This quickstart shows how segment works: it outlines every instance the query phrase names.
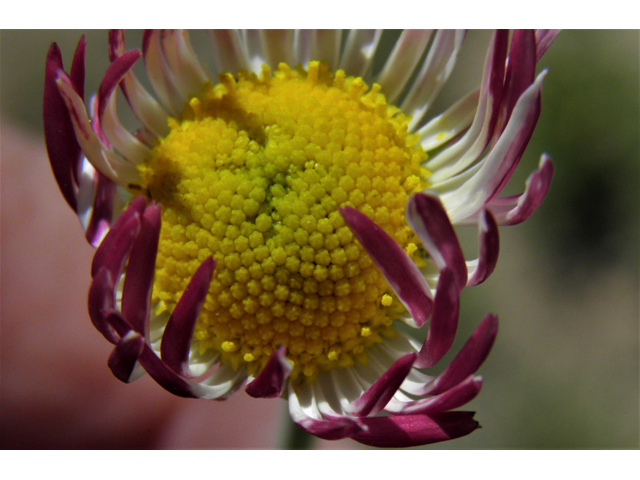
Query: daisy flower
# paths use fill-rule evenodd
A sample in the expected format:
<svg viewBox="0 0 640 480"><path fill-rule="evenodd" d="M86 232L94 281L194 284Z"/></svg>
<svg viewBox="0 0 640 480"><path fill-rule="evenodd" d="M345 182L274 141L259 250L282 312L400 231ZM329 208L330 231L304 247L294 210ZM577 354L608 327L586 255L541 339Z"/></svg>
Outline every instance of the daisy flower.
<svg viewBox="0 0 640 480"><path fill-rule="evenodd" d="M483 379L475 374L492 347L497 331L497 317L488 314L453 360L438 376L422 371L437 364L452 346L457 327L460 290L482 282L492 273L498 257L498 225L521 223L537 208L548 190L553 166L545 155L520 196L497 197L519 162L538 120L544 71L535 77L536 64L558 32L549 31L495 31L489 43L480 86L438 116L430 116L430 107L451 74L465 37L465 31L403 31L379 72L372 69L381 36L381 31L211 31L211 57L202 63L194 52L187 31L145 31L141 50L126 51L123 31L109 32L110 65L94 97L84 101L84 38L79 41L69 73L64 72L59 48L53 43L47 56L44 101L45 139L54 175L69 206L77 213L88 241L97 248L92 265L88 312L94 325L115 347L107 363L117 378L128 383L146 372L165 389L179 396L223 400L243 386L250 396L287 398L292 419L303 429L323 439L351 438L374 447L406 447L446 440L468 434L478 427L471 411L453 411L478 395ZM477 259L465 260L452 225L477 225L479 234ZM121 124L116 106L118 86L141 127L132 133ZM152 92L145 89L131 69L142 57ZM407 333L428 325L423 343Z"/></svg>

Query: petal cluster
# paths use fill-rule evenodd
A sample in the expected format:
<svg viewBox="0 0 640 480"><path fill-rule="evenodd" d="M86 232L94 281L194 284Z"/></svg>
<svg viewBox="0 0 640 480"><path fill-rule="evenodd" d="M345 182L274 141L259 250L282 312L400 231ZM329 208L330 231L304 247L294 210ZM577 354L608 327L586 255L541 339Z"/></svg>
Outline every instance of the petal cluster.
<svg viewBox="0 0 640 480"><path fill-rule="evenodd" d="M84 100L84 38L78 44L69 73L64 72L59 48L53 43L47 56L44 97L45 139L53 172L68 205L77 212L88 241L97 248L91 270L92 282L89 294L89 314L94 325L114 347L108 363L116 378L129 383L145 372L168 391L184 397L224 399L246 383L246 392L253 397L287 397L292 419L305 430L323 439L351 438L364 444L382 447L408 447L465 436L479 426L469 411L451 411L466 404L478 394L483 379L475 374L491 350L497 331L497 317L488 314L449 365L437 376L427 375L420 370L437 365L453 344L457 329L460 291L485 281L495 268L499 251L498 225L513 225L526 220L541 203L549 188L553 171L550 159L543 154L538 169L531 174L521 196L498 197L520 160L539 118L541 90L546 71L535 76L537 62L559 32L549 30L494 33L489 44L480 86L441 114L428 119L427 113L452 72L466 33L462 31L404 31L378 73L371 70L381 36L381 31L352 31L344 38L340 31L212 31L214 77L210 78L193 51L187 31L146 31L141 51L125 51L123 31L114 31L109 34L110 65L94 97ZM346 205L339 212L408 312L398 320L417 330L428 324L425 340L419 343L399 330L396 337L370 347L368 364L330 370L309 385L288 380L292 367L283 346L273 353L265 367L255 376L220 363L217 353L200 353L192 338L196 321L216 265L211 257L202 262L173 311L158 314L150 300L160 228L161 206L142 197L132 198L126 189L140 180L137 166L147 158L155 143L168 134L167 117L177 117L188 100L217 75L242 70L258 73L264 63L273 69L279 62L307 65L310 60L325 60L329 67L376 82L388 101L412 118L408 127L428 156L430 190L413 195L406 206L406 220L428 254L427 267L418 268L403 249L367 216ZM466 261L452 225L475 225L478 229L478 258ZM131 133L119 121L116 106L116 91L119 86L141 129ZM142 57L154 94L147 91L133 73L132 66Z"/></svg>

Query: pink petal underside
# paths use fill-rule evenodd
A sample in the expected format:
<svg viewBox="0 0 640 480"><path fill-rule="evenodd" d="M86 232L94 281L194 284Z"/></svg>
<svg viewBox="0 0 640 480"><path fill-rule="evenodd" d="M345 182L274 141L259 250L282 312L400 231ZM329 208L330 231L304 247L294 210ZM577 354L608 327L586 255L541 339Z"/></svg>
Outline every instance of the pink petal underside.
<svg viewBox="0 0 640 480"><path fill-rule="evenodd" d="M495 33L495 46L494 54L491 59L491 74L489 88L491 101L491 112L489 118L489 128L487 134L485 145L486 146L493 135L497 124L503 99L503 93L505 74L505 67L507 55L507 47L509 32L506 30L497 30Z"/></svg>
<svg viewBox="0 0 640 480"><path fill-rule="evenodd" d="M345 221L377 266L395 293L405 306L413 318L418 328L426 323L432 310L433 303L430 296L431 292L422 273L400 246L385 232L365 215L350 207L346 206L339 210Z"/></svg>
<svg viewBox="0 0 640 480"><path fill-rule="evenodd" d="M522 222L531 216L535 210L539 207L548 192L554 171L554 167L548 156L545 153L541 158L538 170L534 171L529 177L526 182L525 192L520 195L492 199L487 205L494 213L498 221L502 225L514 225Z"/></svg>
<svg viewBox="0 0 640 480"><path fill-rule="evenodd" d="M431 414L449 411L464 405L471 401L480 392L482 384L482 378L471 375L466 379L454 387L438 395L429 398L408 402L395 402L392 408L387 407L385 410L390 413L395 414L415 415L418 414Z"/></svg>
<svg viewBox="0 0 640 480"><path fill-rule="evenodd" d="M122 245L123 239L131 237L131 243L139 231L140 219L144 212L146 204L146 199L142 196L136 198L118 218L114 223L95 252L92 263L91 270L91 275L94 276L100 267L104 265L108 257L116 257L117 262L110 261L108 268L114 278L119 274L123 266L130 246L123 252ZM116 249L119 253L112 253L112 249ZM135 218L136 222L130 223Z"/></svg>
<svg viewBox="0 0 640 480"><path fill-rule="evenodd" d="M196 55L191 46L189 38L189 32L180 30L162 30L160 36L160 40L162 52L170 70L178 73L175 78L179 85L180 89L185 96L198 94L208 79L201 66Z"/></svg>
<svg viewBox="0 0 640 480"><path fill-rule="evenodd" d="M146 337L147 333L147 324L149 313L149 306L160 228L161 206L151 204L146 210L142 218L140 231L132 246L127 267L122 294L122 313L124 317L134 330Z"/></svg>
<svg viewBox="0 0 640 480"><path fill-rule="evenodd" d="M178 116L185 106L182 104L188 100L182 92L180 92L176 84L174 74L170 69L160 49L159 40L159 30L145 30L143 37L143 57L149 80L157 96L160 100L166 110L170 112L173 116Z"/></svg>
<svg viewBox="0 0 640 480"><path fill-rule="evenodd" d="M270 357L267 363L261 372L252 382L248 384L245 390L247 394L255 398L275 398L281 396L285 386L288 376L292 369L292 366L285 356L286 350L284 346L280 346Z"/></svg>
<svg viewBox="0 0 640 480"><path fill-rule="evenodd" d="M476 372L488 356L496 337L498 328L498 318L494 315L488 313L483 320L459 352L454 358L444 371L429 384L424 387L421 392L411 392L421 395L435 395L443 392L457 385L470 375Z"/></svg>
<svg viewBox="0 0 640 480"><path fill-rule="evenodd" d="M394 395L411 370L416 358L416 353L411 353L400 358L392 364L390 368L382 374L378 380L373 383L361 396L350 405L349 414L359 417L373 416L380 412Z"/></svg>
<svg viewBox="0 0 640 480"><path fill-rule="evenodd" d="M536 32L537 50L537 56L536 60L539 61L544 54L560 32L562 30L554 29L540 29Z"/></svg>
<svg viewBox="0 0 640 480"><path fill-rule="evenodd" d="M149 93L142 86L131 70L130 70L124 77L120 85L122 91L132 111L136 117L144 127L142 131L149 134L153 137L163 138L169 131L166 120L168 114ZM113 62L121 55L125 54L124 33L122 30L109 30L109 41L110 61ZM153 141L147 143L152 147Z"/></svg>
<svg viewBox="0 0 640 480"><path fill-rule="evenodd" d="M479 240L478 263L475 270L467 282L467 286L474 286L482 283L489 277L494 270L497 263L499 252L499 234L497 222L490 210L484 209L480 212L479 225Z"/></svg>
<svg viewBox="0 0 640 480"><path fill-rule="evenodd" d="M454 276L456 286L460 292L467 283L467 266L455 232L446 211L438 197L421 193L412 196L407 203L406 214L407 222L418 236L432 259L439 270L450 269Z"/></svg>
<svg viewBox="0 0 640 480"><path fill-rule="evenodd" d="M120 29L111 29L108 34L109 50L109 58L110 62L114 62L117 58L119 56L125 53L124 35L124 31Z"/></svg>
<svg viewBox="0 0 640 480"><path fill-rule="evenodd" d="M110 64L100 84L97 95L98 103L98 118L102 119L110 97L122 79L139 59L141 55L141 51L135 50L126 53L120 56Z"/></svg>
<svg viewBox="0 0 640 480"><path fill-rule="evenodd" d="M496 130L494 137L494 142L496 141L506 125L516 103L521 94L533 83L535 78L536 56L536 44L534 30L515 30L512 37L506 72L502 103L502 110L500 118L500 125Z"/></svg>
<svg viewBox="0 0 640 480"><path fill-rule="evenodd" d="M505 129L499 140L476 170L471 170L472 174L459 186L441 194L444 203L448 205L448 211L456 223L463 221L474 216L493 198L500 192L499 187L504 183L506 178L518 163L530 139L540 114L540 98L542 83L547 73L543 71L539 74L534 83L520 97Z"/></svg>
<svg viewBox="0 0 640 480"><path fill-rule="evenodd" d="M416 368L427 368L436 364L450 349L454 341L457 328L459 311L459 291L453 274L450 269L445 269L440 274L434 302L434 309L425 341L419 353L415 363Z"/></svg>
<svg viewBox="0 0 640 480"><path fill-rule="evenodd" d="M80 158L81 150L76 138L75 133L66 104L59 91L56 82L58 71L63 69L61 53L57 45L53 42L48 53L46 63L43 105L43 112L45 143L54 176L65 199L71 208L76 211L77 207L75 173Z"/></svg>
<svg viewBox="0 0 640 480"><path fill-rule="evenodd" d="M131 330L128 334L122 337L110 355L108 361L108 365L115 377L125 383L129 383L138 359L144 347L144 339L137 333Z"/></svg>
<svg viewBox="0 0 640 480"><path fill-rule="evenodd" d="M109 229L113 215L113 198L116 192L114 183L99 172L96 171L96 190L90 219L85 232L85 236L87 240L92 246L97 247Z"/></svg>
<svg viewBox="0 0 640 480"><path fill-rule="evenodd" d="M91 321L95 328L110 342L115 345L119 342L119 337L111 326L106 317L115 310L115 293L114 278L107 268L101 268L95 274L90 285L88 296L88 310Z"/></svg>
<svg viewBox="0 0 640 480"><path fill-rule="evenodd" d="M512 120L519 127L516 133L508 140L510 143L508 150L500 166L499 173L495 178L500 180L494 190L492 197L498 194L506 184L515 170L533 133L541 111L540 89L537 93L527 107L522 108L520 115L516 118L510 117L507 127ZM523 93L518 99L517 104L524 97ZM534 88L533 84L528 88Z"/></svg>
<svg viewBox="0 0 640 480"><path fill-rule="evenodd" d="M80 98L84 99L85 66L85 56L86 44L84 35L82 35L75 50L70 73L70 78L74 87ZM79 184L79 169L77 163L72 171L76 184Z"/></svg>
<svg viewBox="0 0 640 480"><path fill-rule="evenodd" d="M337 440L353 436L363 428L359 422L351 418L344 417L325 420L316 420L311 418L307 418L301 421L296 423L307 432L319 438L326 440Z"/></svg>
<svg viewBox="0 0 640 480"><path fill-rule="evenodd" d="M387 448L402 448L429 444L458 438L468 434L480 426L473 418L474 412L455 411L457 412L446 412L429 415L416 415L377 417L368 417L360 420L369 429L352 434L352 439L369 446Z"/></svg>
<svg viewBox="0 0 640 480"><path fill-rule="evenodd" d="M121 316L119 312L112 312L107 318L108 322L122 339L128 336L136 335L142 340L143 346L142 350L137 359L153 379L164 388L175 395L188 398L195 398L198 396L193 393L187 380L181 378L159 359L148 344L144 340L144 336L132 330L131 325Z"/></svg>
<svg viewBox="0 0 640 480"><path fill-rule="evenodd" d="M175 372L184 377L193 378L189 371L188 361L193 333L198 316L207 294L215 266L215 262L212 257L207 257L194 274L170 316L162 337L161 348L161 358L164 363Z"/></svg>

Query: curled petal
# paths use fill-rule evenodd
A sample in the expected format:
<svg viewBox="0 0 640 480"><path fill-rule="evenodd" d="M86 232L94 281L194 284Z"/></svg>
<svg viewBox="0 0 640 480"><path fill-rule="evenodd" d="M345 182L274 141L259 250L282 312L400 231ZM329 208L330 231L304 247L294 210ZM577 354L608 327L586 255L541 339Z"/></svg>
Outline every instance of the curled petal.
<svg viewBox="0 0 640 480"><path fill-rule="evenodd" d="M108 361L108 365L115 377L125 383L129 383L132 379L137 362L144 347L144 338L132 330L130 330L126 335L122 337L112 352Z"/></svg>
<svg viewBox="0 0 640 480"><path fill-rule="evenodd" d="M143 335L147 335L147 324L149 313L149 306L160 228L160 205L150 205L141 220L140 231L131 248L122 294L122 313L134 330Z"/></svg>
<svg viewBox="0 0 640 480"><path fill-rule="evenodd" d="M347 417L334 417L323 419L317 410L315 412L317 416L311 416L301 407L300 402L293 388L289 386L288 390L289 410L292 420L299 426L309 433L325 440L336 440L352 436L357 432L361 431L366 428L361 423L362 419L358 419Z"/></svg>
<svg viewBox="0 0 640 480"><path fill-rule="evenodd" d="M535 78L536 56L536 50L535 35L533 30L517 30L513 33L511 44L506 73L502 103L502 110L500 118L500 125L496 130L494 137L494 141L496 141L506 125L509 118L518 99L525 90L532 84Z"/></svg>
<svg viewBox="0 0 640 480"><path fill-rule="evenodd" d="M488 145L495 129L500 111L504 76L504 69L507 51L508 34L504 31L495 31L485 61L485 62L477 109L474 119L470 127L460 139L430 159L425 166L434 172L429 181L433 185L453 176L466 169L476 161Z"/></svg>
<svg viewBox="0 0 640 480"><path fill-rule="evenodd" d="M225 72L236 72L242 69L249 69L249 61L246 43L240 31L234 30L220 29L222 30L212 30L209 32L212 41L214 57L216 68L218 74Z"/></svg>
<svg viewBox="0 0 640 480"><path fill-rule="evenodd" d="M162 138L170 132L166 121L167 113L158 103L142 86L133 73L130 70L124 77L120 85L123 93L133 113L146 129L158 138ZM110 61L115 61L118 56L123 55L125 51L124 38L124 34L122 30L110 30L109 35Z"/></svg>
<svg viewBox="0 0 640 480"><path fill-rule="evenodd" d="M247 385L245 390L247 394L255 398L273 398L281 396L285 386L289 374L293 368L291 364L285 355L286 351L285 346L280 346L270 357L266 365L257 377Z"/></svg>
<svg viewBox="0 0 640 480"><path fill-rule="evenodd" d="M209 377L201 382L197 382L181 377L165 364L156 354L149 344L145 342L143 350L138 359L140 365L158 384L174 395L189 398L223 399L231 392L235 391L246 379L243 369L234 372L231 368L221 367ZM107 320L115 331L122 337L126 336L131 330L131 326L118 312L114 312L108 316Z"/></svg>
<svg viewBox="0 0 640 480"><path fill-rule="evenodd" d="M480 426L473 418L475 412L454 411L456 412L446 412L429 415L402 415L383 417L370 417L359 419L367 428L367 430L352 434L351 438L366 445L385 448L398 448L418 446L454 439L467 435Z"/></svg>
<svg viewBox="0 0 640 480"><path fill-rule="evenodd" d="M498 324L498 318L494 315L488 313L460 351L443 372L422 390L418 395L435 395L443 392L457 385L470 375L476 372L487 357L493 345L497 334Z"/></svg>
<svg viewBox="0 0 640 480"><path fill-rule="evenodd" d="M107 268L100 268L94 276L89 289L88 300L88 309L90 318L95 328L110 342L115 345L119 343L119 338L107 318L109 314L113 312L115 308L114 302L115 294L114 278Z"/></svg>
<svg viewBox="0 0 640 480"><path fill-rule="evenodd" d="M497 222L490 210L484 209L480 214L479 223L479 247L478 258L474 270L470 270L471 275L468 280L467 286L475 286L485 281L491 274L496 266L499 253L499 235Z"/></svg>
<svg viewBox="0 0 640 480"><path fill-rule="evenodd" d="M454 277L458 292L462 290L467 282L467 269L463 254L448 215L438 197L419 193L412 196L407 203L406 212L407 221L410 226L417 234L439 271L450 269Z"/></svg>
<svg viewBox="0 0 640 480"><path fill-rule="evenodd" d="M539 61L544 54L560 32L562 30L556 29L540 29L536 32L537 52L536 60Z"/></svg>
<svg viewBox="0 0 640 480"><path fill-rule="evenodd" d="M535 82L519 98L503 134L488 155L478 164L457 176L437 185L432 184L432 188L441 193L442 202L447 206L447 210L452 221L456 223L477 213L487 202L498 194L501 187L508 179L517 165L532 134L540 114L540 101L542 82L547 73L543 71L538 76Z"/></svg>
<svg viewBox="0 0 640 480"><path fill-rule="evenodd" d="M470 375L468 378L454 387L440 394L431 397L410 402L393 402L385 408L385 411L396 414L406 414L410 415L421 414L430 414L449 411L466 404L475 398L481 390L482 382L482 377Z"/></svg>
<svg viewBox="0 0 640 480"><path fill-rule="evenodd" d="M113 199L116 194L114 183L99 172L96 172L95 185L95 194L90 218L85 230L85 237L90 244L95 247L99 245L108 231L110 227L113 216Z"/></svg>
<svg viewBox="0 0 640 480"><path fill-rule="evenodd" d="M525 193L516 196L492 199L487 205L492 211L501 225L514 225L525 221L540 205L548 192L553 174L553 164L545 153L541 158L538 170L534 171L529 177L526 182Z"/></svg>
<svg viewBox="0 0 640 480"><path fill-rule="evenodd" d="M138 51L130 51L118 57L110 64L100 84L98 91L98 117L102 117L107 106L107 101L122 79L138 60L142 54Z"/></svg>
<svg viewBox="0 0 640 480"><path fill-rule="evenodd" d="M447 81L455 65L458 53L466 35L466 30L454 30L440 29L436 34L432 45L419 73L401 105L401 110L412 117L408 127L411 131L418 125Z"/></svg>
<svg viewBox="0 0 640 480"><path fill-rule="evenodd" d="M386 371L353 403L349 409L349 414L359 417L373 416L380 412L394 395L404 380L410 372L416 358L416 354L411 353L400 358Z"/></svg>
<svg viewBox="0 0 640 480"><path fill-rule="evenodd" d="M405 87L428 44L434 30L404 30L398 39L382 70L374 81L382 87L382 91L389 102L394 103Z"/></svg>
<svg viewBox="0 0 640 480"><path fill-rule="evenodd" d="M198 316L207 294L215 266L215 262L212 257L208 257L200 266L194 274L173 311L164 330L161 345L161 358L173 371L184 377L192 377L189 371L189 355L193 333Z"/></svg>
<svg viewBox="0 0 640 480"><path fill-rule="evenodd" d="M344 69L348 68L350 75L364 77L369 72L376 49L382 34L382 30L361 30L354 29L350 30L345 43L345 48L341 59L339 68Z"/></svg>
<svg viewBox="0 0 640 480"><path fill-rule="evenodd" d="M179 73L175 77L176 81L179 85L182 92L186 95L194 95L199 93L205 83L208 79L201 66L191 46L188 31L178 30L163 30L160 34L161 45L163 54L171 71Z"/></svg>
<svg viewBox="0 0 640 480"><path fill-rule="evenodd" d="M419 368L426 368L435 365L450 349L454 341L457 328L459 311L459 290L455 282L453 274L448 268L441 272L435 297L434 310L424 344L419 353L415 365Z"/></svg>
<svg viewBox="0 0 640 480"><path fill-rule="evenodd" d="M138 232L140 223L140 218L144 212L146 201L144 197L140 196L134 200L124 212L117 219L96 250L93 259L91 269L91 275L94 276L101 267L106 264L109 271L114 278L121 272L131 245Z"/></svg>
<svg viewBox="0 0 640 480"><path fill-rule="evenodd" d="M46 146L50 162L55 178L64 197L71 208L75 211L77 206L76 189L74 178L77 174L81 152L67 106L56 84L58 73L63 68L61 53L57 45L53 43L49 50L46 62L43 107L44 133ZM69 80L73 86L74 80Z"/></svg>
<svg viewBox="0 0 640 480"><path fill-rule="evenodd" d="M422 326L427 321L432 309L431 293L424 276L409 257L391 237L365 215L350 207L346 207L339 209L345 221L380 270L395 293L405 306L413 318L417 327Z"/></svg>
<svg viewBox="0 0 640 480"><path fill-rule="evenodd" d="M177 116L184 109L184 103L188 100L185 92L179 91L174 73L170 69L165 60L160 49L159 42L159 32L156 30L145 30L143 37L143 53L144 63L151 83L155 92L163 105L173 116Z"/></svg>

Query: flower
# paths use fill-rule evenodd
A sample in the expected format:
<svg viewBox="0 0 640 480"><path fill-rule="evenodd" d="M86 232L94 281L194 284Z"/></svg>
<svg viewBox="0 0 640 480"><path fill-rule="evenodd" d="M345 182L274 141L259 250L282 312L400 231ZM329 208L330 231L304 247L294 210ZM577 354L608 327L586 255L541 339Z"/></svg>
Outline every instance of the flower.
<svg viewBox="0 0 640 480"><path fill-rule="evenodd" d="M558 32L515 31L509 44L508 32L494 32L488 49L481 86L426 124L423 118L452 70L466 32L443 30L402 32L380 73L370 74L381 32L350 31L343 46L338 31L212 31L216 83L197 59L186 31L145 32L142 51L125 51L122 31L109 33L110 65L94 97L84 102L84 40L79 41L69 75L63 69L59 48L53 43L47 59L44 100L45 139L54 174L68 205L77 212L88 241L97 248L92 265L88 308L93 325L115 346L108 365L119 380L130 382L146 371L164 388L179 396L223 400L245 384L249 396L288 398L292 419L305 430L323 439L352 438L369 446L392 447L421 445L466 435L478 427L472 412L453 411L478 395L483 379L475 374L489 352L497 332L497 317L487 315L452 362L435 378L420 371L438 363L451 347L457 330L459 294L464 287L479 284L493 272L498 257L498 224L519 224L537 208L548 190L553 166L544 154L521 196L496 198L516 167L538 119L543 72L535 77L536 63ZM452 224L479 226L479 258L466 262ZM118 120L115 95L118 85L142 128L130 133ZM131 69L142 55L156 99L143 88ZM398 329L396 320L416 329L430 322L423 344Z"/></svg>

